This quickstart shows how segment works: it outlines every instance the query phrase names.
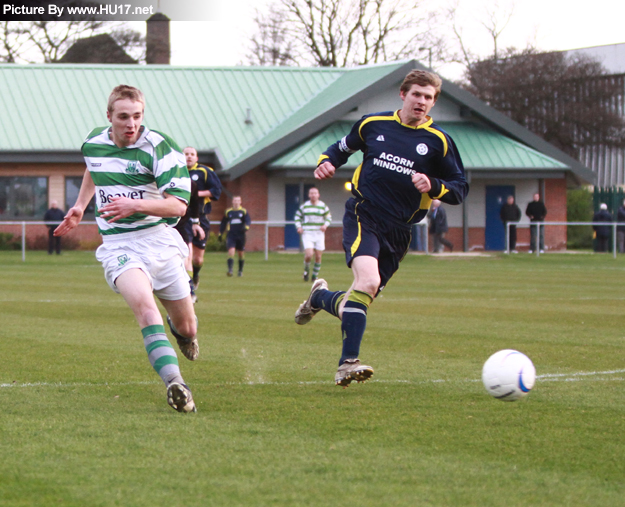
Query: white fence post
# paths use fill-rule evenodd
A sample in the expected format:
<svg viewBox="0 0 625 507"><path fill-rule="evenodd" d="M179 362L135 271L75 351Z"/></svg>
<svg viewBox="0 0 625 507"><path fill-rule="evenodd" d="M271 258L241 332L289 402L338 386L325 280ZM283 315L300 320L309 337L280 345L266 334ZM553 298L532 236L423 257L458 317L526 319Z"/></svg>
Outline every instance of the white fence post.
<svg viewBox="0 0 625 507"><path fill-rule="evenodd" d="M22 250L22 261L25 262L26 241L26 222L22 222L21 224L22 232L22 240L21 244Z"/></svg>

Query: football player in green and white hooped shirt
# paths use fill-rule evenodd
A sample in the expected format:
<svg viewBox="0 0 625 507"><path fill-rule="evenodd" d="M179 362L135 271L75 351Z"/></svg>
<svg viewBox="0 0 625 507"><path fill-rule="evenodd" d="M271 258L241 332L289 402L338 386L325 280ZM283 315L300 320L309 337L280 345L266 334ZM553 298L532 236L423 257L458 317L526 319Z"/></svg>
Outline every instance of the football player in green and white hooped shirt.
<svg viewBox="0 0 625 507"><path fill-rule="evenodd" d="M164 134L149 130L141 124L144 116L145 98L140 89L120 84L109 95L107 117L112 126L94 129L83 143L82 150L87 167L76 204L67 213L63 221L55 231L56 236L64 235L78 225L91 198L96 197L96 218L103 241L95 256L103 265L107 282L114 291L121 294L133 312L140 326L149 361L166 385L168 403L178 412L195 412L196 408L191 392L181 376L176 353L167 338L162 318L153 295L157 295L167 312L167 320L182 352L190 360L195 360L200 352L196 337L197 324L184 262L189 250L178 233L171 226L185 213L190 196L190 180L184 157L175 142Z"/></svg>
<svg viewBox="0 0 625 507"><path fill-rule="evenodd" d="M314 282L318 277L321 265L322 254L325 249L325 232L327 228L331 223L332 217L329 209L325 203L320 200L320 195L319 190L315 187L311 187L308 194L309 200L299 207L295 214L294 220L297 231L301 236L305 253L303 281L308 282L310 273L310 264L314 252L315 261L312 273L312 281Z"/></svg>

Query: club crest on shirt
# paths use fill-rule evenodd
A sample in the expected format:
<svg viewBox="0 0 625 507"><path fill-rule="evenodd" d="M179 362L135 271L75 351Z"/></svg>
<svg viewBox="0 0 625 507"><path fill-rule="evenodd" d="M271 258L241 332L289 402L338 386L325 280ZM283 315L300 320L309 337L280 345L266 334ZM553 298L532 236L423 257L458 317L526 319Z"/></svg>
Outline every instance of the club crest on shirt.
<svg viewBox="0 0 625 507"><path fill-rule="evenodd" d="M426 155L428 152L428 146L424 143L420 143L416 148L417 153L421 155Z"/></svg>
<svg viewBox="0 0 625 507"><path fill-rule="evenodd" d="M128 161L125 171L128 174L138 174L140 171L141 164L137 161Z"/></svg>

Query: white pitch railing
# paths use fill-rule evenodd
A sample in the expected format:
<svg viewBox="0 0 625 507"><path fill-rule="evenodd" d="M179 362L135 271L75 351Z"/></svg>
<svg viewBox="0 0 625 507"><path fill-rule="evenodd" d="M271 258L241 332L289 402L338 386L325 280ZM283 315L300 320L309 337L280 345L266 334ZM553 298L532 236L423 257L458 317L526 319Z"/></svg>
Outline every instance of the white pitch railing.
<svg viewBox="0 0 625 507"><path fill-rule="evenodd" d="M515 225L519 228L524 228L537 227L536 235L536 241L538 244L538 248L535 248L535 255L540 257L540 240L541 228L548 226L610 226L612 229L612 243L613 257L617 258L617 226L625 226L625 223L621 222L564 222L546 221L542 222L532 222L530 223L506 222L506 248L505 253L510 254L510 226Z"/></svg>
<svg viewBox="0 0 625 507"><path fill-rule="evenodd" d="M58 222L32 221L1 221L0 225L19 226L21 227L21 245L22 261L25 262L26 246L26 225L49 225L58 224ZM95 221L83 221L78 225L97 225Z"/></svg>
<svg viewBox="0 0 625 507"><path fill-rule="evenodd" d="M26 248L27 226L36 225L48 225L53 223L42 221L1 221L0 226L6 225L21 228L21 243L22 261L25 261L26 253ZM287 225L294 225L295 221L253 221L252 226L264 226L264 254L265 260L268 260L269 248L269 229L272 227L283 227ZM425 253L428 253L428 244L427 223L420 223L415 226L427 228L421 235L423 242L422 247ZM81 221L79 226L90 225L95 226L98 224L94 221ZM329 227L342 227L342 222L332 222ZM220 221L210 221L210 225L220 225Z"/></svg>
<svg viewBox="0 0 625 507"><path fill-rule="evenodd" d="M537 227L537 241L539 242L541 228L548 226L610 226L612 230L612 249L613 257L617 258L617 226L625 226L624 222L566 222L546 221L544 222L520 223L507 222L506 227L506 246L505 253L510 253L509 242L510 237L509 228L511 225L515 225L519 228ZM22 261L25 261L26 249L26 236L27 226L32 225L47 225L51 222L37 221L1 221L0 226L12 226L21 228L21 243ZM268 260L269 248L269 229L272 227L283 227L287 225L294 225L295 221L253 221L252 226L264 226L264 254L265 260ZM424 252L428 255L429 251L427 228L427 223L419 223L414 226L421 228L425 228L421 235L423 242L422 247ZM83 221L78 225L97 225L95 221ZM341 227L343 222L332 222L329 227ZM211 221L210 225L219 225L221 221ZM536 248L535 255L540 257L540 248Z"/></svg>

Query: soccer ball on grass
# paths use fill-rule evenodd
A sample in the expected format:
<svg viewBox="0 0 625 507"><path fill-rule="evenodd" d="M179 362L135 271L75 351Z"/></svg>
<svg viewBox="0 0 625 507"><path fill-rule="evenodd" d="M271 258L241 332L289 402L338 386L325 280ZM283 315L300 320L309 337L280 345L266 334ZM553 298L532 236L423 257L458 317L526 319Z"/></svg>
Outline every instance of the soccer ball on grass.
<svg viewBox="0 0 625 507"><path fill-rule="evenodd" d="M495 398L504 401L515 401L527 395L533 387L535 382L535 368L531 360L524 354L515 350L506 349L495 353L485 362L482 372L482 380L488 393Z"/></svg>

